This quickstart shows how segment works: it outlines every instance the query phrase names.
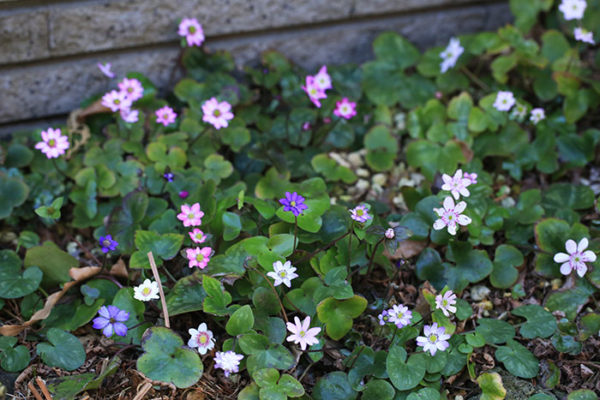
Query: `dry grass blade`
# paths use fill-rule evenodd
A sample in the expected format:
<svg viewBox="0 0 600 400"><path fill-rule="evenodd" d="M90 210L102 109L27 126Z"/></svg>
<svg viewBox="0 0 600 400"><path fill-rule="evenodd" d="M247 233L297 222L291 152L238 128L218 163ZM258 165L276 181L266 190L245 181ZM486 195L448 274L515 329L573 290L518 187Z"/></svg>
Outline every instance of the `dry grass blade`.
<svg viewBox="0 0 600 400"><path fill-rule="evenodd" d="M152 252L148 252L147 254L151 267L156 282L157 282L161 299L162 309L163 307L163 313L165 321L165 326L170 329L170 324L168 311L165 297L157 267L153 256Z"/></svg>

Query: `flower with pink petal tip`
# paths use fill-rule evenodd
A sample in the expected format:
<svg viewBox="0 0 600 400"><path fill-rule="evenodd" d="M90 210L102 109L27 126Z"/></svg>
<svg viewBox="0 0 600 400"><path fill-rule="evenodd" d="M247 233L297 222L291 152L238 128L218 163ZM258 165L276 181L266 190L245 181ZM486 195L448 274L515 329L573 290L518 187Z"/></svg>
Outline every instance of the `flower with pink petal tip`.
<svg viewBox="0 0 600 400"><path fill-rule="evenodd" d="M306 85L301 88L306 92L310 99L316 107L320 108L321 106L320 99L323 99L327 97L324 90L317 85L313 76L306 76Z"/></svg>
<svg viewBox="0 0 600 400"><path fill-rule="evenodd" d="M178 219L183 222L184 227L195 226L201 226L202 222L201 218L205 215L201 210L199 203L195 203L191 206L185 204L181 206L181 212L177 216Z"/></svg>
<svg viewBox="0 0 600 400"><path fill-rule="evenodd" d="M351 218L356 221L361 223L365 223L367 220L372 219L372 217L368 212L369 210L365 204L361 204L354 208L349 210L351 214Z"/></svg>
<svg viewBox="0 0 600 400"><path fill-rule="evenodd" d="M333 112L336 116L343 118L350 119L356 115L356 103L348 100L348 98L344 98L340 101L336 102L336 107Z"/></svg>
<svg viewBox="0 0 600 400"><path fill-rule="evenodd" d="M438 350L445 351L449 346L448 340L451 335L445 333L445 327L438 327L437 323L433 323L432 325L424 325L424 336L417 337L417 345L424 348L422 349L426 352L430 352L433 357Z"/></svg>
<svg viewBox="0 0 600 400"><path fill-rule="evenodd" d="M477 184L478 180L477 182L478 174L476 173L472 173L464 172L464 178L469 180L471 185Z"/></svg>
<svg viewBox="0 0 600 400"><path fill-rule="evenodd" d="M197 247L193 249L186 249L186 257L188 258L189 264L188 263L189 268L197 267L201 269L204 269L210 260L213 251L211 247L205 247L201 248Z"/></svg>
<svg viewBox="0 0 600 400"><path fill-rule="evenodd" d="M214 359L215 363L214 367L217 369L223 369L225 377L229 377L231 373L237 373L239 370L239 365L244 356L236 353L232 350L224 352L216 352Z"/></svg>
<svg viewBox="0 0 600 400"><path fill-rule="evenodd" d="M586 262L595 262L597 257L593 251L589 250L585 250L588 246L588 239L583 237L578 244L572 239L567 240L565 246L568 254L560 252L554 255L554 261L561 264L560 271L562 275L569 275L574 269L580 277L583 277L587 271L587 267Z"/></svg>
<svg viewBox="0 0 600 400"><path fill-rule="evenodd" d="M215 340L212 331L208 329L206 323L202 322L198 327L198 329L189 329L188 332L191 336L188 342L188 347L197 348L199 353L203 355L213 348L215 344Z"/></svg>
<svg viewBox="0 0 600 400"><path fill-rule="evenodd" d="M227 101L219 102L214 96L212 98L204 102L202 106L203 117L203 121L209 123L214 126L217 130L228 126L228 121L235 117L231 111L231 106Z"/></svg>
<svg viewBox="0 0 600 400"><path fill-rule="evenodd" d="M324 91L332 88L331 78L327 72L327 66L323 65L320 69L318 73L314 76L314 81L316 86L320 89Z"/></svg>
<svg viewBox="0 0 600 400"><path fill-rule="evenodd" d="M102 98L102 105L108 108L113 112L124 110L130 110L132 103L125 93L120 91L112 90L104 95Z"/></svg>
<svg viewBox="0 0 600 400"><path fill-rule="evenodd" d="M128 98L133 102L143 97L144 90L142 85L140 81L136 79L132 79L124 78L118 85L120 91L125 93Z"/></svg>
<svg viewBox="0 0 600 400"><path fill-rule="evenodd" d="M288 322L287 324L287 328L292 334L287 337L287 341L292 342L296 344L300 344L302 350L304 351L307 347L318 343L319 341L316 337L322 329L318 327L310 328L310 324L311 320L309 316L307 316L302 323L296 315L294 318L294 323Z"/></svg>
<svg viewBox="0 0 600 400"><path fill-rule="evenodd" d="M70 145L69 144L68 137L61 134L61 130L59 129L48 128L48 130L41 132L42 141L37 143L34 147L44 153L48 159L57 158L61 155L63 155Z"/></svg>
<svg viewBox="0 0 600 400"><path fill-rule="evenodd" d="M444 295L440 294L435 297L436 309L441 309L443 313L447 318L452 312L452 314L456 313L457 309L454 305L456 304L456 300L457 296L450 289L443 294Z"/></svg>
<svg viewBox="0 0 600 400"><path fill-rule="evenodd" d="M115 75L111 70L111 63L107 63L101 64L103 63L98 63L97 65L100 70L106 77L111 78L111 79L115 77Z"/></svg>
<svg viewBox="0 0 600 400"><path fill-rule="evenodd" d="M455 205L452 197L448 196L443 200L443 208L434 208L434 212L436 212L440 218L434 222L433 227L436 230L440 230L446 227L451 235L455 235L459 224L465 226L471 223L473 221L468 216L461 214L466 208L466 203L462 201Z"/></svg>
<svg viewBox="0 0 600 400"><path fill-rule="evenodd" d="M121 110L120 113L121 117L125 122L130 123L134 123L138 121L139 117L139 111L137 110L128 109L126 110Z"/></svg>
<svg viewBox="0 0 600 400"><path fill-rule="evenodd" d="M389 322L396 324L397 328L402 328L409 325L411 321L412 317L412 312L405 305L399 304L400 305L395 305L390 309L387 310L387 314L389 318Z"/></svg>
<svg viewBox="0 0 600 400"><path fill-rule="evenodd" d="M205 38L202 27L198 21L194 18L183 18L180 24L179 23L178 35L186 38L188 46L200 46L204 42Z"/></svg>
<svg viewBox="0 0 600 400"><path fill-rule="evenodd" d="M442 178L444 183L440 189L451 192L452 195L457 201L460 197L460 195L467 197L471 194L467 188L471 183L471 179L465 178L461 169L458 169L455 173L453 177L451 177L447 174L443 174Z"/></svg>
<svg viewBox="0 0 600 400"><path fill-rule="evenodd" d="M595 43L593 36L593 32L592 32L580 27L578 27L574 29L574 36L577 41L579 41L590 44L594 45Z"/></svg>
<svg viewBox="0 0 600 400"><path fill-rule="evenodd" d="M190 233L189 231L189 235L192 241L196 243L201 243L205 242L207 238L203 231L197 228L194 228Z"/></svg>
<svg viewBox="0 0 600 400"><path fill-rule="evenodd" d="M155 114L157 119L156 120L157 123L161 123L165 126L171 125L170 124L175 122L177 115L170 106L165 106L155 111Z"/></svg>

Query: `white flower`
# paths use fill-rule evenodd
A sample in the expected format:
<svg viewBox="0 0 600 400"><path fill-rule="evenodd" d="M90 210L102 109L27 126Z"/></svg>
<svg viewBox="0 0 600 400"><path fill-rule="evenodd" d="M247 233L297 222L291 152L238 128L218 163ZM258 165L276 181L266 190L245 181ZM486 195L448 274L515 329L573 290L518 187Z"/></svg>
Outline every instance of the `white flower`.
<svg viewBox="0 0 600 400"><path fill-rule="evenodd" d="M559 271L564 275L569 275L574 269L580 277L583 277L587 271L587 267L586 262L592 262L596 261L596 254L590 250L584 251L588 246L588 239L583 237L578 244L572 239L567 240L565 246L568 254L560 252L554 255L554 261L562 264Z"/></svg>
<svg viewBox="0 0 600 400"><path fill-rule="evenodd" d="M288 288L291 287L291 280L299 276L295 272L296 268L292 266L290 261L286 261L283 265L281 261L277 261L273 263L273 267L274 271L268 272L266 275L274 279L274 286L277 286L281 284L285 284Z"/></svg>
<svg viewBox="0 0 600 400"><path fill-rule="evenodd" d="M318 73L314 76L314 80L317 87L322 90L324 91L332 88L331 79L327 71L327 68L324 64L320 69Z"/></svg>
<svg viewBox="0 0 600 400"><path fill-rule="evenodd" d="M593 38L593 32L585 30L586 29L578 27L574 29L574 35L576 40L594 45L595 43L594 39Z"/></svg>
<svg viewBox="0 0 600 400"><path fill-rule="evenodd" d="M582 19L584 13L587 6L586 0L562 0L562 2L559 6L559 10L563 13L565 20Z"/></svg>
<svg viewBox="0 0 600 400"><path fill-rule="evenodd" d="M308 316L301 322L297 315L294 319L294 323L288 322L287 324L287 328L292 334L287 337L287 341L292 342L296 344L300 344L302 350L304 351L307 347L318 343L319 341L316 337L322 329L318 327L310 328L310 324L311 320L309 316Z"/></svg>
<svg viewBox="0 0 600 400"><path fill-rule="evenodd" d="M433 210L441 217L434 222L433 227L436 230L440 230L447 227L449 233L455 236L459 224L465 226L471 223L471 218L461 213L466 209L466 203L462 201L455 205L452 197L448 196L443 200L443 208L437 208Z"/></svg>
<svg viewBox="0 0 600 400"><path fill-rule="evenodd" d="M445 351L449 346L448 340L451 336L445 333L445 327L438 327L437 323L433 323L431 326L427 325L424 326L424 336L417 337L417 345L422 347L425 352L429 351L433 357L438 350Z"/></svg>
<svg viewBox="0 0 600 400"><path fill-rule="evenodd" d="M386 238L391 240L392 239L395 237L395 232L393 228L388 228L385 232L385 234L384 234Z"/></svg>
<svg viewBox="0 0 600 400"><path fill-rule="evenodd" d="M437 295L435 299L436 305L436 309L442 310L443 314L448 317L450 313L454 313L458 310L454 305L456 301L457 296L450 289L442 296L441 294Z"/></svg>
<svg viewBox="0 0 600 400"><path fill-rule="evenodd" d="M215 364L215 368L219 368L224 370L225 377L229 377L230 373L237 373L239 370L239 366L240 362L245 356L238 354L233 351L227 351L225 352L217 352L214 358Z"/></svg>
<svg viewBox="0 0 600 400"><path fill-rule="evenodd" d="M140 301L149 301L153 299L159 299L159 288L157 282L151 281L150 279L146 279L142 284L134 288L134 298Z"/></svg>
<svg viewBox="0 0 600 400"><path fill-rule="evenodd" d="M401 305L394 305L391 309L387 310L388 321L394 323L398 328L402 328L410 324L412 317L412 313L405 305L399 304Z"/></svg>
<svg viewBox="0 0 600 400"><path fill-rule="evenodd" d="M539 122L545 119L545 113L544 109L540 108L536 108L531 111L530 120L532 122L537 125Z"/></svg>
<svg viewBox="0 0 600 400"><path fill-rule="evenodd" d="M440 53L440 56L443 60L440 65L442 74L444 73L449 69L455 66L457 61L460 56L464 51L464 48L460 44L460 40L456 38L451 38L449 43L445 50Z"/></svg>
<svg viewBox="0 0 600 400"><path fill-rule="evenodd" d="M471 183L470 179L465 177L462 170L458 169L455 173L453 177L451 177L447 174L443 174L442 178L444 182L441 188L443 190L450 191L454 198L458 200L461 195L467 197L471 194L467 188Z"/></svg>
<svg viewBox="0 0 600 400"><path fill-rule="evenodd" d="M212 331L208 330L206 323L201 323L198 327L198 329L189 329L188 332L191 336L188 342L188 347L194 348L198 348L198 352L202 355L206 354L210 350L214 347L215 343L214 338Z"/></svg>
<svg viewBox="0 0 600 400"><path fill-rule="evenodd" d="M509 91L499 91L493 105L498 111L509 111L516 102L513 93Z"/></svg>
<svg viewBox="0 0 600 400"><path fill-rule="evenodd" d="M522 121L526 117L528 110L528 109L527 105L516 102L516 106L512 109L511 114L511 118L518 119L516 120Z"/></svg>

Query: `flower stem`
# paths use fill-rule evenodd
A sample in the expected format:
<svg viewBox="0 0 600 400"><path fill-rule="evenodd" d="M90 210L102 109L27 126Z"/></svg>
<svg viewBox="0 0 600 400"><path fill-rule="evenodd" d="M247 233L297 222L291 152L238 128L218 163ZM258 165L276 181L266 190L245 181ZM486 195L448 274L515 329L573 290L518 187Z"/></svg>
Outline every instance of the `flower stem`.
<svg viewBox="0 0 600 400"><path fill-rule="evenodd" d="M277 298L280 305L281 311L282 316L287 324L289 321L286 314L285 309L282 302L278 292L277 291L271 282L265 274L257 268L255 268L251 267L251 268L264 278L271 288L273 292Z"/></svg>
<svg viewBox="0 0 600 400"><path fill-rule="evenodd" d="M52 161L54 166L58 173L68 180L73 180L69 176L58 167L57 160L56 158L52 158Z"/></svg>
<svg viewBox="0 0 600 400"><path fill-rule="evenodd" d="M348 231L343 235L337 238L327 245L320 248L316 250L304 257L298 261L296 262L299 264L311 258L315 255L323 251L327 250L333 246L339 241L351 233L351 231Z"/></svg>
<svg viewBox="0 0 600 400"><path fill-rule="evenodd" d="M462 66L461 69L465 74L470 79L482 89L486 91L490 90L489 86L482 81L468 69L464 66Z"/></svg>
<svg viewBox="0 0 600 400"><path fill-rule="evenodd" d="M374 259L375 255L380 244L384 241L385 237L382 237L375 245L372 252L369 262L369 263L366 275L368 276L371 273Z"/></svg>
<svg viewBox="0 0 600 400"><path fill-rule="evenodd" d="M297 239L298 221L297 216L295 216L295 222L294 237L293 252L291 253L295 252L296 248Z"/></svg>
<svg viewBox="0 0 600 400"><path fill-rule="evenodd" d="M352 252L352 233L350 233L349 237L348 250L348 257L347 270L347 274L350 275L351 262ZM353 231L354 223L353 221L350 228L350 232L354 232Z"/></svg>

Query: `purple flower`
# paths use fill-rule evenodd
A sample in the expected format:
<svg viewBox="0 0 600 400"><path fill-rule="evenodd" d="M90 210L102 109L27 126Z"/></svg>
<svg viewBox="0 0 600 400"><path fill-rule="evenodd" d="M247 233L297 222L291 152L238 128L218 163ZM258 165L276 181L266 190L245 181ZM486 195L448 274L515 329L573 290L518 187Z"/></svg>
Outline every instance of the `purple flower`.
<svg viewBox="0 0 600 400"><path fill-rule="evenodd" d="M184 190L183 190L179 192L179 197L182 199L184 199L188 197L189 196L189 192Z"/></svg>
<svg viewBox="0 0 600 400"><path fill-rule="evenodd" d="M379 321L379 325L383 326L384 325L388 322L389 322L389 317L388 312L387 310L383 310L378 316Z"/></svg>
<svg viewBox="0 0 600 400"><path fill-rule="evenodd" d="M291 193L286 191L285 198L280 198L279 202L283 205L286 212L291 211L296 217L302 214L304 210L308 209L308 206L304 203L305 199L300 195L295 192Z"/></svg>
<svg viewBox="0 0 600 400"><path fill-rule="evenodd" d="M101 236L99 239L100 246L103 253L107 253L110 251L114 251L118 245L117 241L113 240L111 235L107 235L105 236Z"/></svg>
<svg viewBox="0 0 600 400"><path fill-rule="evenodd" d="M98 312L99 316L93 319L93 328L98 329L102 329L104 335L109 338L115 333L119 336L127 336L127 326L123 323L129 319L129 313L112 305L108 306L102 306Z"/></svg>
<svg viewBox="0 0 600 400"><path fill-rule="evenodd" d="M350 209L351 217L354 220L358 222L363 223L372 218L372 216L367 212L369 211L366 205L362 204L352 209Z"/></svg>
<svg viewBox="0 0 600 400"><path fill-rule="evenodd" d="M225 352L217 352L214 358L215 363L214 367L216 368L223 369L225 377L229 377L230 374L239 372L239 366L240 362L243 358L243 355L235 353L234 351L227 351Z"/></svg>
<svg viewBox="0 0 600 400"><path fill-rule="evenodd" d="M163 176L168 182L172 182L174 178L174 174L170 172L168 172L163 175Z"/></svg>

